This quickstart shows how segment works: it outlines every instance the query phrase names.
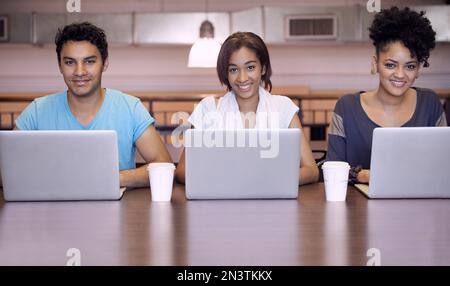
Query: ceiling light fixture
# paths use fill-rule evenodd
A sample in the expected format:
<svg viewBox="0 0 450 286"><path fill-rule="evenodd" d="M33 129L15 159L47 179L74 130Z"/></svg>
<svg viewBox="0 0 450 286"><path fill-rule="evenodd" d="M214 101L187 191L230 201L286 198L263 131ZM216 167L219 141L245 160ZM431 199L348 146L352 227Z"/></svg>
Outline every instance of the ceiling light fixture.
<svg viewBox="0 0 450 286"><path fill-rule="evenodd" d="M212 23L208 20L208 4L207 0L206 0L205 9L206 16L206 20L201 23L199 37L194 43L190 50L188 63L188 67L193 68L212 68L216 67L217 62L217 58L220 50L221 45L214 37L214 27Z"/></svg>

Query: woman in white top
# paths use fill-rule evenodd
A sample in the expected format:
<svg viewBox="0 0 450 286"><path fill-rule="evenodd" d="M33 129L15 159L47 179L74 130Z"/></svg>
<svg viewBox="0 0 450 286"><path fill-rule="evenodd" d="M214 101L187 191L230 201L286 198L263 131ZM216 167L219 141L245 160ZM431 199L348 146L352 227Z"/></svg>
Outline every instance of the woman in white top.
<svg viewBox="0 0 450 286"><path fill-rule="evenodd" d="M203 129L229 129L252 128L265 129L302 128L297 112L299 109L288 97L270 94L272 86L270 79L272 71L267 47L261 38L252 32L238 32L229 36L222 45L217 62L217 71L220 82L227 87L228 91L222 98L206 97L197 106L189 118L189 122L196 128ZM299 173L300 183L305 184L318 181L319 172L309 145L303 134L301 140L301 156ZM185 179L185 160L183 151L176 172L177 181L184 183Z"/></svg>

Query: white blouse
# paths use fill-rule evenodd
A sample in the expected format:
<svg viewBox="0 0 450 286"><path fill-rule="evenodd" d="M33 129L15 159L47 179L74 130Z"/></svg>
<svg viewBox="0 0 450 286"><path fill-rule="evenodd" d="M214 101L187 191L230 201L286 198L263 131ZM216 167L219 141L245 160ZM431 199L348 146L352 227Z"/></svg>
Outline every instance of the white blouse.
<svg viewBox="0 0 450 286"><path fill-rule="evenodd" d="M192 113L188 120L196 129L244 129L243 121L234 92L230 91L220 98L217 104L213 96L208 97L201 100ZM299 109L292 101L291 99L285 96L271 94L263 88L259 86L259 101L256 113L251 119L252 114L247 114L245 119L252 120L256 120L255 129L281 129L288 128L292 120L293 116L295 116Z"/></svg>

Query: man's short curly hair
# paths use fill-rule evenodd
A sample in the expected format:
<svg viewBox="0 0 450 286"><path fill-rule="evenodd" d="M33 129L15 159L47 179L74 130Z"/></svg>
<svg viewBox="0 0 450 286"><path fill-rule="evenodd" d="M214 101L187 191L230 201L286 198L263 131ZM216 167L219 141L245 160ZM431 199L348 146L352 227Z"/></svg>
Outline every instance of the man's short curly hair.
<svg viewBox="0 0 450 286"><path fill-rule="evenodd" d="M370 32L370 37L376 49L377 55L386 48L388 44L399 41L403 43L404 46L408 48L412 55L417 58L418 62L423 64L424 68L429 66L428 59L430 54L430 50L435 47L435 32L432 27L429 20L424 16L425 12L417 12L409 9L408 7L401 9L397 7L393 7L389 9L384 9L376 15L369 30Z"/></svg>
<svg viewBox="0 0 450 286"><path fill-rule="evenodd" d="M101 55L103 63L104 63L108 56L108 45L106 37L104 30L88 22L84 22L80 23L73 23L69 25L66 25L63 29L59 28L55 38L56 50L58 59L58 63L60 63L61 57L61 52L64 44L69 41L87 41L96 46L98 49Z"/></svg>

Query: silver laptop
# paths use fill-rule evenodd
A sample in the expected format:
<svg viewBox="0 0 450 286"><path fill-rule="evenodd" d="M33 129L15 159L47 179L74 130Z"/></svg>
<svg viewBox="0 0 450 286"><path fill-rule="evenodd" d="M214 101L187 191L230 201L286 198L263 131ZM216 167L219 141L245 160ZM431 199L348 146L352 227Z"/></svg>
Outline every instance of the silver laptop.
<svg viewBox="0 0 450 286"><path fill-rule="evenodd" d="M369 185L359 184L354 185L369 198L450 198L450 127L404 127L400 128L376 128L373 133L370 176Z"/></svg>
<svg viewBox="0 0 450 286"><path fill-rule="evenodd" d="M301 129L260 130L252 129L230 130L206 130L188 129L185 134L186 184L186 195L188 199L267 199L276 198L285 199L298 197Z"/></svg>
<svg viewBox="0 0 450 286"><path fill-rule="evenodd" d="M117 138L116 131L0 131L0 166L3 183L4 199L8 201L42 201L65 200L117 200L121 198L124 189L120 189Z"/></svg>

